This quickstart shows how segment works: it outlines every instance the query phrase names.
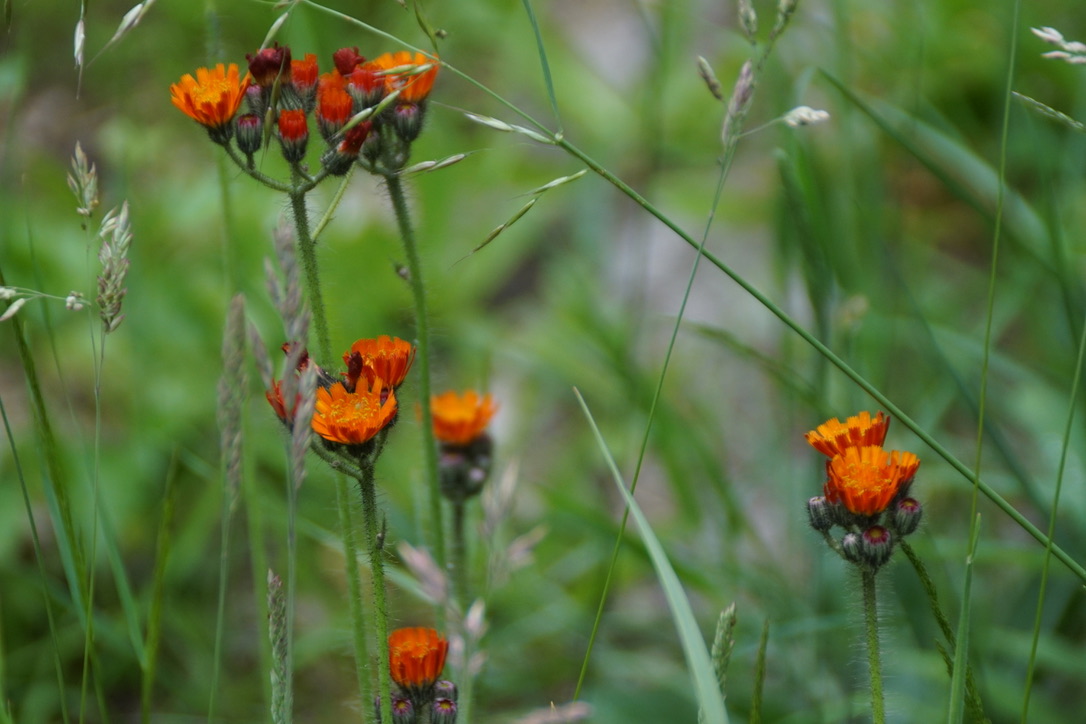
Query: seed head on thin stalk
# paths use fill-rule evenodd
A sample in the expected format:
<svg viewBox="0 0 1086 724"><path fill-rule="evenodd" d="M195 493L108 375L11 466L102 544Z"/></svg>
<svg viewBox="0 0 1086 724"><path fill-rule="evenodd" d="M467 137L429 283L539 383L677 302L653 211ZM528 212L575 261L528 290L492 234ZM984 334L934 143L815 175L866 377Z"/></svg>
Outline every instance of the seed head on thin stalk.
<svg viewBox="0 0 1086 724"><path fill-rule="evenodd" d="M77 141L72 159L72 170L67 177L68 184L78 203L77 212L82 216L90 218L99 204L97 174L95 165L89 161L79 142Z"/></svg>
<svg viewBox="0 0 1086 724"><path fill-rule="evenodd" d="M99 260L102 265L102 271L98 279L98 290L97 303L106 334L113 332L119 327L125 315L121 313L122 302L127 291L125 283L129 265L128 254L132 238L127 200L118 210L114 209L107 213L102 222L99 233L102 243L99 252Z"/></svg>
<svg viewBox="0 0 1086 724"><path fill-rule="evenodd" d="M220 434L220 445L226 482L229 488L230 508L232 512L239 498L242 469L242 431L241 418L245 392L248 386L248 377L245 366L244 307L244 297L239 294L232 301L227 316L222 349L223 373L219 383L217 412Z"/></svg>
<svg viewBox="0 0 1086 724"><path fill-rule="evenodd" d="M721 134L723 146L727 149L735 142L739 135L752 101L756 84L753 64L749 60L744 63L741 69L730 99Z"/></svg>
<svg viewBox="0 0 1086 724"><path fill-rule="evenodd" d="M1040 28L1031 28L1032 32L1043 41L1061 49L1044 53L1043 57L1050 59L1061 60L1073 65L1086 64L1086 44L1076 41L1067 41L1059 31L1051 27L1044 27Z"/></svg>

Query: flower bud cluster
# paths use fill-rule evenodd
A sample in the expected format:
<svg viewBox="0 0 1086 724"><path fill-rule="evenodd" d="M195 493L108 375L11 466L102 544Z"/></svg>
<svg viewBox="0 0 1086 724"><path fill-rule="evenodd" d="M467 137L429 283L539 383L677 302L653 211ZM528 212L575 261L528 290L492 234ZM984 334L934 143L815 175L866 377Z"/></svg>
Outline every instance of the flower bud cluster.
<svg viewBox="0 0 1086 724"><path fill-rule="evenodd" d="M436 58L419 53L387 53L369 61L354 48L342 48L332 55L332 69L320 75L317 57L307 53L302 60L292 59L290 47L275 45L247 55L248 73L239 81L237 64L198 69L196 78L188 74L170 88L174 105L206 128L212 140L227 147L233 140L252 166L254 156L274 134L287 161L297 168L307 156L311 117L326 146L320 157L323 170L330 175L345 175L356 161L368 170L381 173L399 170L408 160L411 144L421 134L427 103L438 69ZM244 102L247 111L237 116Z"/></svg>
<svg viewBox="0 0 1086 724"><path fill-rule="evenodd" d="M889 560L895 546L918 528L922 514L921 504L909 494L919 461L913 453L883 450L882 446L891 420L880 411L874 418L867 412L862 412L842 423L835 417L805 435L809 443L828 457L823 495L810 498L807 505L809 522L844 559L867 570L876 571ZM835 539L831 532L839 526L844 532L841 538Z"/></svg>

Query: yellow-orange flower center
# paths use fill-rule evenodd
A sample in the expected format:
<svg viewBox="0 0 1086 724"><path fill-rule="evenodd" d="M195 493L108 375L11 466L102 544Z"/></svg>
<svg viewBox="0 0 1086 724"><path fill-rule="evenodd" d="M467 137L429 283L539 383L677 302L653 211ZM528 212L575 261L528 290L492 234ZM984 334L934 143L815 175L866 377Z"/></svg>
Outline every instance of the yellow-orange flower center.
<svg viewBox="0 0 1086 724"><path fill-rule="evenodd" d="M879 446L847 447L843 452L827 462L827 480L824 486L824 494L829 502L842 504L852 513L872 516L883 512L901 489L911 481L919 465L918 457L911 452L886 451Z"/></svg>

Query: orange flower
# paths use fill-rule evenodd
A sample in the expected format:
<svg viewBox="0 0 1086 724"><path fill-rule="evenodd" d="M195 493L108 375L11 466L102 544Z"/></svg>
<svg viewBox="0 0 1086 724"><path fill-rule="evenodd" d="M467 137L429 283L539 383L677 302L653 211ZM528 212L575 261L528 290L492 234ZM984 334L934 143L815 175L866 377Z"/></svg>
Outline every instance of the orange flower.
<svg viewBox="0 0 1086 724"><path fill-rule="evenodd" d="M191 118L207 128L217 142L222 143L229 139L230 123L238 111L250 79L248 75L239 80L238 66L232 63L227 67L220 63L212 69L198 68L195 79L191 74L184 75L178 83L170 85L171 99L174 105ZM224 135L226 140L217 140Z"/></svg>
<svg viewBox="0 0 1086 724"><path fill-rule="evenodd" d="M840 503L852 513L873 516L883 512L901 489L910 483L920 463L916 455L909 452L887 451L875 444L859 447L848 447L826 464L828 478L824 486L825 497L831 503Z"/></svg>
<svg viewBox="0 0 1086 724"><path fill-rule="evenodd" d="M398 100L409 103L421 103L431 91L438 71L437 59L420 53L412 53L405 50L394 53L386 53L371 61L372 65L384 72L385 92L390 93L397 90L402 90ZM416 73L410 69L394 73L386 73L391 69L412 65L419 67L426 65L433 66L423 72Z"/></svg>
<svg viewBox="0 0 1086 724"><path fill-rule="evenodd" d="M316 55L311 53L307 53L302 60L291 60L291 81L298 91L303 94L316 85L318 80L318 64Z"/></svg>
<svg viewBox="0 0 1086 724"><path fill-rule="evenodd" d="M873 419L869 412L863 411L841 423L837 418L833 418L806 434L807 442L827 456L832 458L843 453L846 448L868 446L881 446L885 439L890 422L890 418L880 411Z"/></svg>
<svg viewBox="0 0 1086 724"><path fill-rule="evenodd" d="M358 445L370 440L393 420L397 412L397 402L393 392L384 390L382 380L377 380L371 389L348 392L342 383L338 382L328 388L317 387L312 429L326 440L349 445Z"/></svg>
<svg viewBox="0 0 1086 724"><path fill-rule="evenodd" d="M467 446L480 436L497 410L497 406L489 394L481 396L474 390L469 390L460 395L453 390L431 398L431 412L435 437L441 442L458 446Z"/></svg>
<svg viewBox="0 0 1086 724"><path fill-rule="evenodd" d="M375 380L382 380L389 388L394 389L400 386L406 377L412 364L415 353L415 346L404 340L386 335L382 335L374 339L361 339L355 342L348 352L343 355L348 368L346 375L348 387L357 386L358 379L364 376L369 385L373 385Z"/></svg>
<svg viewBox="0 0 1086 724"><path fill-rule="evenodd" d="M425 692L431 689L437 681L443 670L447 649L447 641L434 629L419 627L415 628L402 628L394 631L388 636L390 675L399 686L411 693Z"/></svg>
<svg viewBox="0 0 1086 724"><path fill-rule="evenodd" d="M345 89L346 81L336 70L329 73L321 75L317 92L316 116L321 134L327 140L342 129L352 115L352 99L350 95Z"/></svg>

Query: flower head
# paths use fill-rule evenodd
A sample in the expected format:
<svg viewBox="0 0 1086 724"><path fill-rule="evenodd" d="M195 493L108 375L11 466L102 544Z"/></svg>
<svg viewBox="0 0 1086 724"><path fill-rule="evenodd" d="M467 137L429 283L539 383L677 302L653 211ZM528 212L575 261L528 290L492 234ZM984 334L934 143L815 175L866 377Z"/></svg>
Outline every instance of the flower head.
<svg viewBox="0 0 1086 724"><path fill-rule="evenodd" d="M415 696L428 693L432 690L443 670L448 644L435 629L419 627L415 628L402 628L394 631L388 636L390 676L400 687Z"/></svg>
<svg viewBox="0 0 1086 724"><path fill-rule="evenodd" d="M388 388L395 389L403 382L411 367L415 353L414 345L399 338L382 335L376 338L357 340L343 357L348 369L345 376L348 389L357 385L359 379L364 377L370 386L376 380L383 380Z"/></svg>
<svg viewBox="0 0 1086 724"><path fill-rule="evenodd" d="M204 68L197 69L195 78L190 74L183 75L179 82L171 85L171 99L174 105L191 118L207 128L213 139L220 143L226 143L230 139L231 123L244 97L249 78L240 79L237 64L231 64L227 67L220 63L212 69Z"/></svg>
<svg viewBox="0 0 1086 724"><path fill-rule="evenodd" d="M284 80L289 80L292 68L290 47L280 47L277 42L273 47L262 49L252 54L246 54L246 58L249 62L249 71L257 85L263 88L271 88L280 77L285 74Z"/></svg>
<svg viewBox="0 0 1086 724"><path fill-rule="evenodd" d="M389 93L400 90L399 101L409 103L420 103L426 99L432 89L438 68L436 59L420 53L412 53L404 50L394 53L384 53L371 63L384 74L385 91ZM418 73L418 67L431 66L426 70ZM388 72L393 69L403 69L396 72ZM404 66L415 66L414 70Z"/></svg>
<svg viewBox="0 0 1086 724"><path fill-rule="evenodd" d="M489 394L481 396L474 390L468 390L461 395L454 391L449 391L431 398L431 413L435 438L444 443L459 446L467 446L483 434L485 429L498 407Z"/></svg>
<svg viewBox="0 0 1086 724"><path fill-rule="evenodd" d="M312 429L323 438L332 442L350 445L359 445L367 442L393 421L397 412L397 402L393 392L384 390L384 383L377 379L371 389L359 389L349 392L342 383L337 382L328 388L317 387Z"/></svg>
<svg viewBox="0 0 1086 724"><path fill-rule="evenodd" d="M344 76L348 75L359 65L365 62L365 58L359 54L359 50L357 46L349 48L345 47L338 50L333 53L333 62L337 71Z"/></svg>
<svg viewBox="0 0 1086 724"><path fill-rule="evenodd" d="M280 110L277 123L279 138L285 158L291 163L299 163L305 156L306 147L308 138L308 129L306 112L301 109Z"/></svg>
<svg viewBox="0 0 1086 724"><path fill-rule="evenodd" d="M860 447L849 447L826 463L827 480L824 486L825 497L831 503L841 503L851 513L869 516L877 515L884 511L899 492L909 485L920 463L916 455L910 452L886 451L876 444Z"/></svg>
<svg viewBox="0 0 1086 724"><path fill-rule="evenodd" d="M863 411L841 423L837 418L833 418L806 434L807 442L831 459L840 454L847 448L866 446L881 446L885 439L890 422L890 418L880 411L873 418L868 411Z"/></svg>
<svg viewBox="0 0 1086 724"><path fill-rule="evenodd" d="M316 115L320 131L325 140L329 140L335 133L339 132L351 117L353 100L345 89L346 81L337 71L321 75L317 92Z"/></svg>
<svg viewBox="0 0 1086 724"><path fill-rule="evenodd" d="M316 95L318 79L318 66L316 54L306 53L303 60L291 60L291 83L306 110L311 112Z"/></svg>

